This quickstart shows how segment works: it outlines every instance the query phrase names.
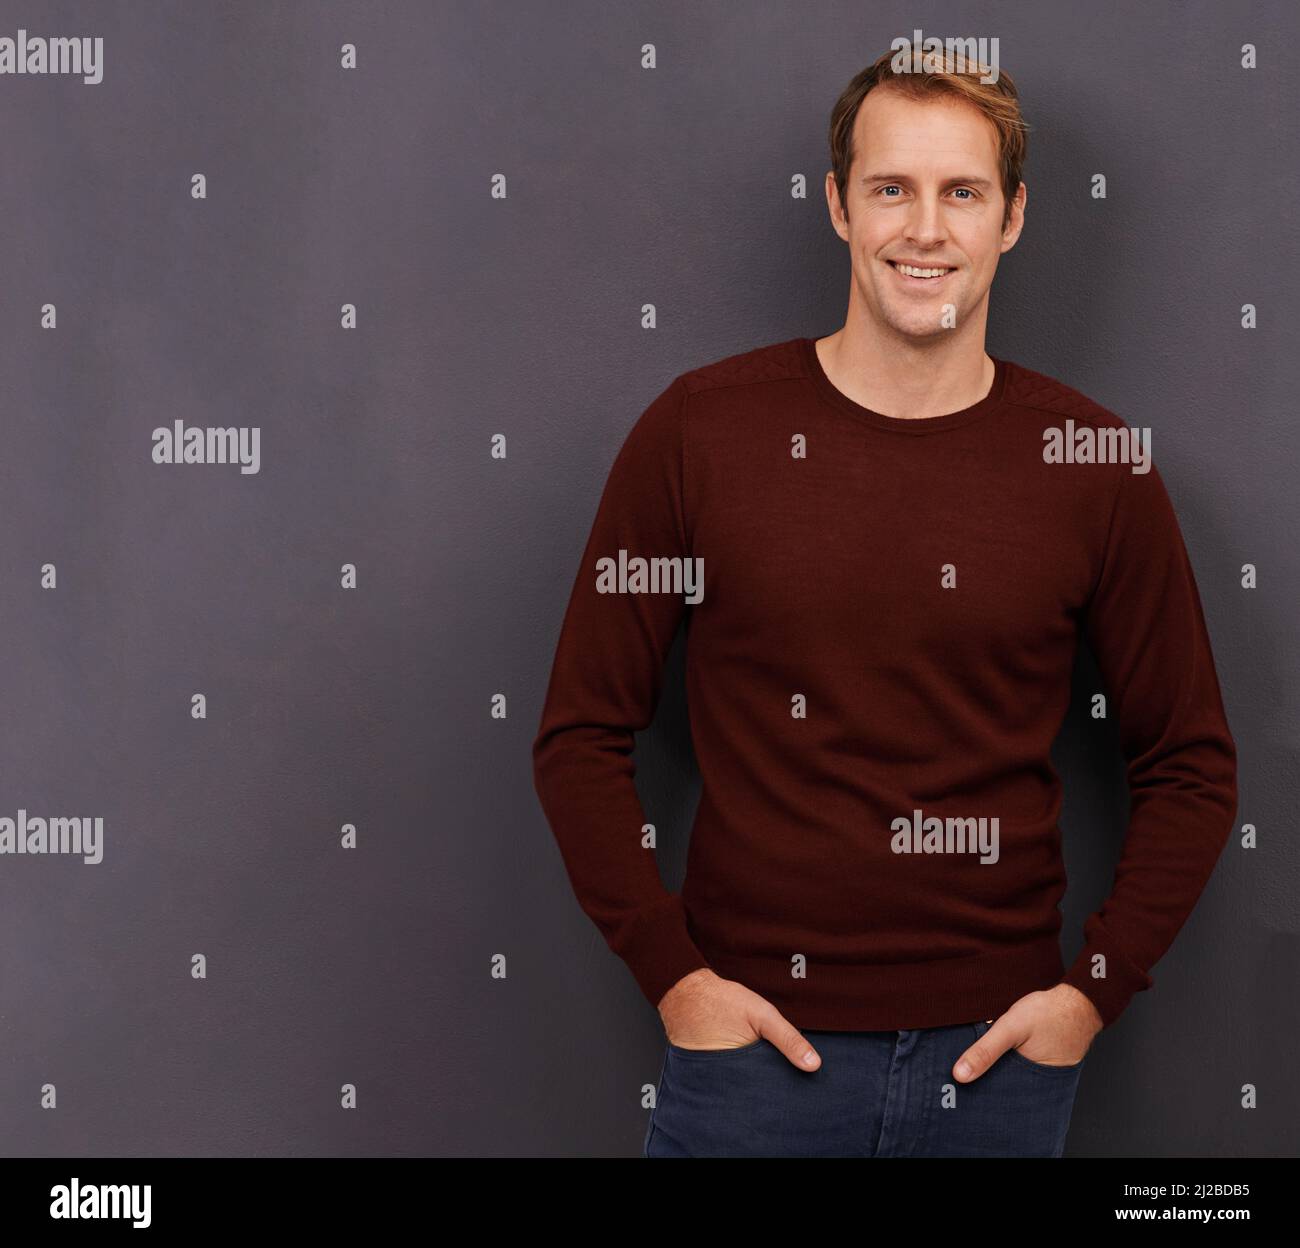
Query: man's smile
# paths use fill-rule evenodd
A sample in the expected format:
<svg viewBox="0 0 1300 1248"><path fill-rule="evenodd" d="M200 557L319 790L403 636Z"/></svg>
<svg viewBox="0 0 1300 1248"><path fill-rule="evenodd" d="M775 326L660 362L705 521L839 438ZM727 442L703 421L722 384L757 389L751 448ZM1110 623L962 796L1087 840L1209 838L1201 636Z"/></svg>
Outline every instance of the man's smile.
<svg viewBox="0 0 1300 1248"><path fill-rule="evenodd" d="M887 264L905 285L914 287L939 286L955 270L955 266L915 261L897 260L888 260Z"/></svg>

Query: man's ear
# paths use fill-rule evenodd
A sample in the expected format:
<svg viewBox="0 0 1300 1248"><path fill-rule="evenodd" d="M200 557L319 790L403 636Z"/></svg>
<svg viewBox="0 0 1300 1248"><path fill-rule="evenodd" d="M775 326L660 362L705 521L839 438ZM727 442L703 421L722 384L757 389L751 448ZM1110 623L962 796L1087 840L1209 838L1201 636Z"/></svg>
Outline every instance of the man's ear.
<svg viewBox="0 0 1300 1248"><path fill-rule="evenodd" d="M1024 226L1024 214L1027 203L1027 185L1022 181L1018 186L1006 226L1003 231L1002 243L999 254L1004 254L1016 244Z"/></svg>
<svg viewBox="0 0 1300 1248"><path fill-rule="evenodd" d="M825 180L825 189L828 211L833 227L843 241L847 241L847 219L843 202L839 199L838 190L833 169L827 172Z"/></svg>

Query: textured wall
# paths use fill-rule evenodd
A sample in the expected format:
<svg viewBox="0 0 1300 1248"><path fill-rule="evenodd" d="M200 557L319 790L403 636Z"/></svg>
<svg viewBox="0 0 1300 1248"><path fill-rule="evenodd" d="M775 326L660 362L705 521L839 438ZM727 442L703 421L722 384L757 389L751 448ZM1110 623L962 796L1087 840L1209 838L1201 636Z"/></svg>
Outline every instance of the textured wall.
<svg viewBox="0 0 1300 1248"><path fill-rule="evenodd" d="M1289 4L1024 5L465 3L0 4L0 35L103 36L103 80L0 75L0 342L5 448L0 460L0 816L102 816L102 859L0 855L0 1154L637 1154L663 1049L659 1021L576 904L532 788L529 754L560 620L606 471L639 411L676 373L768 341L833 331L843 316L849 268L821 196L828 111L843 84L900 34L995 35L1031 122L1027 227L994 284L989 350L1066 381L1132 422L1148 425L1197 573L1240 764L1240 821L1259 828L1259 849L1230 843L1201 903L1142 995L1090 1053L1070 1131L1072 1154L1294 1154L1297 943L1296 319L1296 10ZM1115 739L1081 712L1096 678L1085 654L1057 755L1066 786L1067 960L1109 883L1127 805ZM638 745L639 788L665 839L664 874L675 888L698 789L686 726L679 637L658 722ZM260 465L154 463L152 432L175 423L260 430ZM1239 1108L1241 1084L1259 1086L1259 1109ZM1240 68L1242 43L1258 46L1259 69Z"/></svg>

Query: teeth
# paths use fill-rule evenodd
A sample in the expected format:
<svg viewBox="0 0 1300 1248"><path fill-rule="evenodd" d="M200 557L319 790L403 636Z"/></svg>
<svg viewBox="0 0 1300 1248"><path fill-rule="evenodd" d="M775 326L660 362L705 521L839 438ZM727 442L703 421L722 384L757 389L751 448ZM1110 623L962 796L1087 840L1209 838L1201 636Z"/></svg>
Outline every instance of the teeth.
<svg viewBox="0 0 1300 1248"><path fill-rule="evenodd" d="M908 265L895 263L895 267L906 275L923 278L932 278L941 276L950 270L943 268L916 268Z"/></svg>

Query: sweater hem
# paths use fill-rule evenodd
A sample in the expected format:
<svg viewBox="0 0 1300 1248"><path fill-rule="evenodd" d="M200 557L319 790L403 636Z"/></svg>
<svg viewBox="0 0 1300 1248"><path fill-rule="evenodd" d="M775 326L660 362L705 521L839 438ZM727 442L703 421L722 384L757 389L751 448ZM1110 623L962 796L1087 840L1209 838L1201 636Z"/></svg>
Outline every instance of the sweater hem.
<svg viewBox="0 0 1300 1248"><path fill-rule="evenodd" d="M1061 982L1065 969L1056 935L1006 951L933 961L886 964L819 964L809 960L805 979L791 978L788 957L741 957L708 949L696 939L715 974L739 982L774 1005L788 1022L800 1030L863 1031L918 1029L995 1019L1026 993L1052 988Z"/></svg>

